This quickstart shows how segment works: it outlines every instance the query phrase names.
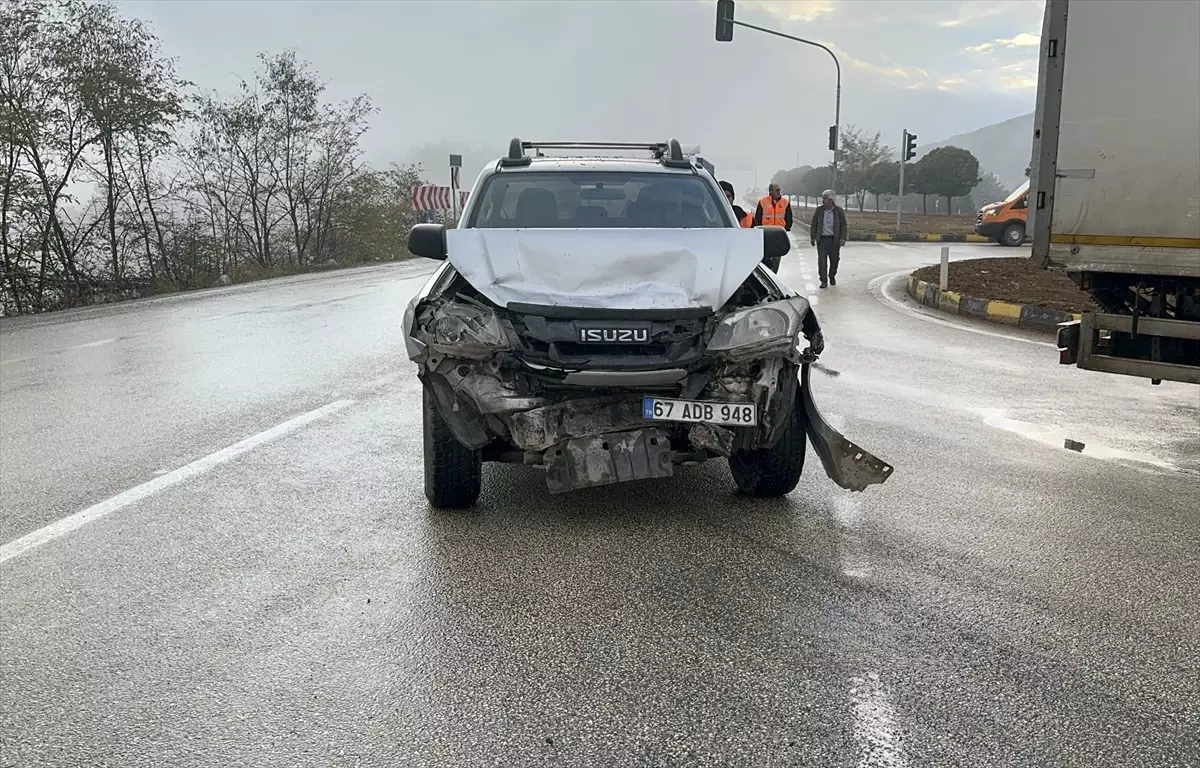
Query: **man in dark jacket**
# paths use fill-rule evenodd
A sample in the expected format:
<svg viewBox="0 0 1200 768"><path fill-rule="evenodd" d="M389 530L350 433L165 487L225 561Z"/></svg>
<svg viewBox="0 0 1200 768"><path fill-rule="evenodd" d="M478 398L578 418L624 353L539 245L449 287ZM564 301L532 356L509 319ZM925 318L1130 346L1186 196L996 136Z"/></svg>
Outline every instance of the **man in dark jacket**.
<svg viewBox="0 0 1200 768"><path fill-rule="evenodd" d="M816 208L810 226L810 242L817 247L820 288L825 289L831 284L836 286L836 276L840 259L840 249L847 242L848 229L845 211L836 204L834 190L825 190L822 194L822 206Z"/></svg>
<svg viewBox="0 0 1200 768"><path fill-rule="evenodd" d="M740 227L749 228L751 220L749 216L745 210L735 202L735 192L731 183L727 181L720 181L719 184L732 207L737 221Z"/></svg>

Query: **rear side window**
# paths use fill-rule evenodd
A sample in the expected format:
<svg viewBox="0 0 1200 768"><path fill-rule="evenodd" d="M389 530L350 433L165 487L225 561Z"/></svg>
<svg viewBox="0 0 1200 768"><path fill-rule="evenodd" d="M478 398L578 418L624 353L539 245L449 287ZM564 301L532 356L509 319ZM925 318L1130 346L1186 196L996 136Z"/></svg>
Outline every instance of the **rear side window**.
<svg viewBox="0 0 1200 768"><path fill-rule="evenodd" d="M477 194L478 200L467 226L477 228L720 228L734 226L726 217L725 202L699 176L678 174L604 172L533 172L499 173L488 178Z"/></svg>

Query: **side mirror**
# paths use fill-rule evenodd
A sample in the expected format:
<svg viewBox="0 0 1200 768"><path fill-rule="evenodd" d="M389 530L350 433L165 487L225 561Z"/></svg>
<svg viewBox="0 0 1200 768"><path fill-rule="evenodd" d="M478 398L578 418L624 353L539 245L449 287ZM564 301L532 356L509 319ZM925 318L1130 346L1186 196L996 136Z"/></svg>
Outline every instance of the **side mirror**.
<svg viewBox="0 0 1200 768"><path fill-rule="evenodd" d="M778 263L783 256L790 252L791 242L789 234L783 227L773 226L762 227L764 248L764 261Z"/></svg>
<svg viewBox="0 0 1200 768"><path fill-rule="evenodd" d="M414 225L410 231L407 242L407 249L415 256L441 261L447 259L446 228L443 224L427 223Z"/></svg>

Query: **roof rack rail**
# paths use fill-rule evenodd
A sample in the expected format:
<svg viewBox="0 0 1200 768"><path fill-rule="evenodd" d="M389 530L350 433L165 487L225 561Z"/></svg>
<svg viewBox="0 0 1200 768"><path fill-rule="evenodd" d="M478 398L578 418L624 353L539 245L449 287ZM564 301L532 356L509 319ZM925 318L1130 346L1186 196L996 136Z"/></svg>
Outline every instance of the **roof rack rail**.
<svg viewBox="0 0 1200 768"><path fill-rule="evenodd" d="M507 156L500 160L500 167L521 167L530 165L533 159L524 153L526 149L538 150L539 157L542 149L600 149L645 150L651 152L652 156L666 167L692 169L692 161L684 155L679 141L673 138L665 142L568 142L546 141L524 141L515 137L511 139Z"/></svg>

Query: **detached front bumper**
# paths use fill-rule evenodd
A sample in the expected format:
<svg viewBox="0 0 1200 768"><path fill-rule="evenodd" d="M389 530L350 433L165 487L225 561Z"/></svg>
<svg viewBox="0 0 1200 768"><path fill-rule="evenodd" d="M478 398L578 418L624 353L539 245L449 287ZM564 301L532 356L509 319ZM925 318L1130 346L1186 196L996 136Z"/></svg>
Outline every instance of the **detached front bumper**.
<svg viewBox="0 0 1200 768"><path fill-rule="evenodd" d="M805 413L805 427L810 442L817 453L828 476L839 486L850 491L863 491L869 485L883 483L893 474L894 468L850 441L829 425L821 415L812 397L810 385L810 365L803 365L801 373L800 399Z"/></svg>

